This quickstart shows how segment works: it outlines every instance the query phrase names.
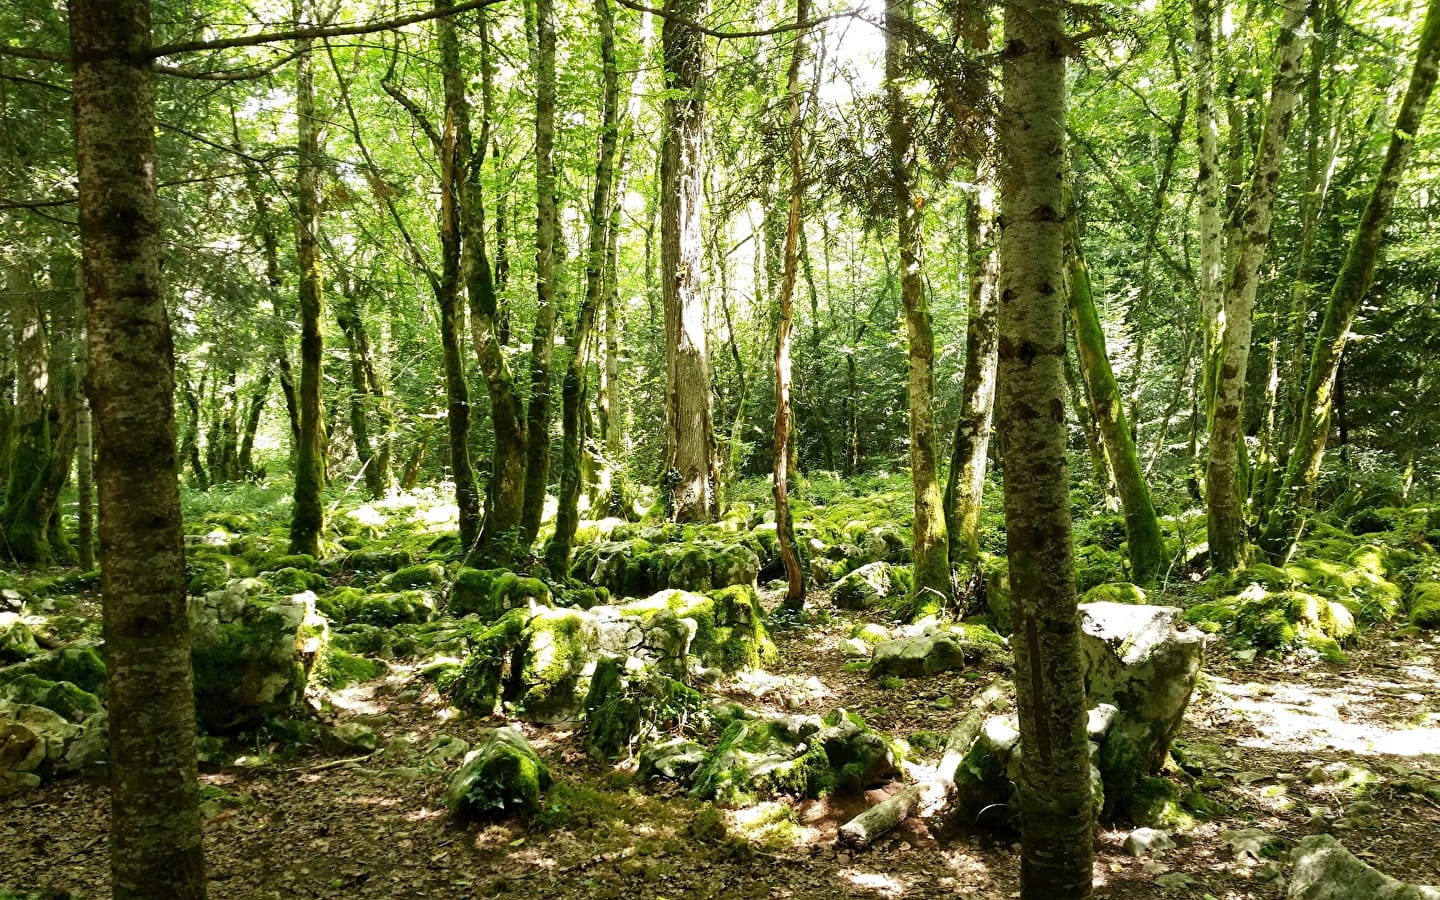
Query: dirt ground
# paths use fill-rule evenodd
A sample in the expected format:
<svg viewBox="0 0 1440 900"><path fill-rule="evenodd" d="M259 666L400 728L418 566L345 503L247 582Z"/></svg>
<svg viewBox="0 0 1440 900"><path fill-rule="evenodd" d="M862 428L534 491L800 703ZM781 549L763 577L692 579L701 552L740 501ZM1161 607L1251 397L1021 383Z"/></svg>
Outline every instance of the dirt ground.
<svg viewBox="0 0 1440 900"><path fill-rule="evenodd" d="M561 783L552 812L532 823L453 824L439 796L454 765L424 752L440 734L470 739L496 722L452 717L430 690L416 695L412 672L396 666L384 679L331 696L323 715L332 723L357 718L377 731L381 749L362 758L311 755L278 763L263 745L229 754L226 765L204 767L206 848L213 898L775 898L1018 898L1017 836L913 820L863 852L843 853L833 843L838 826L879 796L767 806L729 814L730 830L749 839L699 840L686 831L700 805L672 787L638 786L585 756L579 726L522 727ZM1203 787L1222 812L1176 837L1178 848L1147 859L1124 853L1125 829L1097 831L1096 895L1103 898L1277 898L1283 896L1284 865L1234 846L1238 829L1261 829L1289 845L1316 831L1330 831L1362 858L1410 882L1440 882L1440 637L1404 637L1380 628L1367 633L1348 664L1241 662L1214 645L1179 740L1204 766ZM993 672L950 672L888 689L845 667L839 645L854 620L836 611L828 623L776 631L784 662L772 676L747 678L731 687L748 705L817 713L839 706L861 713L875 727L905 737L918 730L946 731L961 714L966 700ZM67 778L0 804L0 885L13 890L56 890L84 897L107 896L106 788L98 783ZM767 829L767 821L789 821L788 829Z"/></svg>

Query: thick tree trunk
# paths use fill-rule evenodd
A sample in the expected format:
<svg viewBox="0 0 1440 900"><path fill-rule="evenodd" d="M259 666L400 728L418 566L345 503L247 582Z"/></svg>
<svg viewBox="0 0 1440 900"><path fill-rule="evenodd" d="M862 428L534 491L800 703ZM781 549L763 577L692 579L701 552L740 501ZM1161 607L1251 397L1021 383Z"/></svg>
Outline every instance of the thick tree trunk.
<svg viewBox="0 0 1440 900"><path fill-rule="evenodd" d="M1392 132L1380 173L1351 241L1343 267L1337 277L1313 349L1298 433L1290 458L1279 502L1262 536L1262 547L1273 560L1287 559L1300 535L1304 516L1310 509L1329 431L1332 402L1351 325L1372 282L1380 256L1384 231L1397 191L1413 149L1427 103L1435 87L1440 56L1440 0L1431 0L1422 29L1414 68Z"/></svg>
<svg viewBox="0 0 1440 900"><path fill-rule="evenodd" d="M115 898L195 900L206 896L196 773L194 709L173 409L173 348L160 277L161 242L155 196L154 99L151 74L149 4L144 0L73 0L69 3L80 217L88 309L89 391L98 435L104 641L108 682L112 893Z"/></svg>
<svg viewBox="0 0 1440 900"><path fill-rule="evenodd" d="M1005 450L1004 483L1019 722L1023 754L1019 788L1022 837L1021 896L1027 900L1082 900L1091 896L1094 814L1074 568L1065 448L1063 252L1065 107L1063 6L1053 0L1011 0L1005 4L1004 104L1000 129L1003 150L1001 172L999 416Z"/></svg>
<svg viewBox="0 0 1440 900"><path fill-rule="evenodd" d="M15 351L16 391L3 505L0 509L0 545L6 558L18 563L47 565L52 559L48 532L51 510L44 506L44 487L51 465L53 446L48 396L51 386L50 339L40 305L41 290L28 261L12 264L6 281L10 297L9 317Z"/></svg>
<svg viewBox="0 0 1440 900"><path fill-rule="evenodd" d="M711 402L711 380L703 296L700 291L701 211L703 167L705 68L703 36L686 23L703 19L706 0L666 0L662 39L666 95L661 149L660 206L661 245L660 266L667 360L667 448L665 489L669 516L678 522L708 522L717 517L719 472Z"/></svg>
<svg viewBox="0 0 1440 900"><path fill-rule="evenodd" d="M591 200L585 294L570 342L572 351L562 387L562 452L559 495L554 535L545 550L546 562L553 576L562 579L568 574L569 559L579 520L579 498L583 488L582 467L585 438L585 403L592 330L603 301L608 233L611 221L611 193L619 134L619 84L615 54L613 14L608 0L594 0L599 23L602 66L601 139L597 158L596 179Z"/></svg>
<svg viewBox="0 0 1440 900"><path fill-rule="evenodd" d="M911 193L915 170L912 113L902 91L901 81L907 74L906 47L898 30L887 30L885 70L890 175L893 207L897 217L901 288L908 339L909 454L914 498L913 545L913 589L917 615L939 612L953 603L953 580L950 568L944 506L938 476L933 399L934 340L922 273L923 227L922 212ZM887 0L886 20L909 15L901 0Z"/></svg>
<svg viewBox="0 0 1440 900"><path fill-rule="evenodd" d="M802 123L800 71L806 52L805 33L801 30L795 38L787 76L788 110L788 141L790 180L774 358L776 405L774 424L773 485L778 543L786 575L787 588L784 606L795 613L803 609L805 598L805 577L800 558L788 496L792 445L792 367L791 352L794 296L797 279L804 180L801 127ZM796 25L807 21L809 10L809 0L796 0Z"/></svg>
<svg viewBox="0 0 1440 900"><path fill-rule="evenodd" d="M300 428L295 467L294 502L288 552L320 556L320 537L325 523L321 494L325 480L324 444L325 440L322 403L323 353L321 326L323 311L321 265L318 250L320 160L310 41L303 40L296 43L296 99L298 130L297 217L296 225L301 329L301 370L298 399ZM301 17L298 0L295 7L297 23Z"/></svg>
<svg viewBox="0 0 1440 900"><path fill-rule="evenodd" d="M1104 331L1095 305L1089 275L1072 210L1066 216L1065 233L1069 290L1068 294L1070 317L1075 330L1077 351L1104 451L1115 480L1126 522L1131 580L1142 587L1152 587L1164 564L1163 538L1145 477L1140 465L1124 410L1123 400L1109 361Z"/></svg>
<svg viewBox="0 0 1440 900"><path fill-rule="evenodd" d="M1304 26L1310 12L1309 0L1283 0L1285 13L1276 45L1276 66L1262 138L1256 153L1245 202L1234 222L1235 240L1225 294L1225 323L1215 381L1206 471L1207 532L1212 569L1226 572L1245 565L1246 559L1245 495L1241 474L1249 460L1243 441L1245 387L1259 272L1269 242L1274 204L1287 138L1302 80L1301 58L1308 39Z"/></svg>

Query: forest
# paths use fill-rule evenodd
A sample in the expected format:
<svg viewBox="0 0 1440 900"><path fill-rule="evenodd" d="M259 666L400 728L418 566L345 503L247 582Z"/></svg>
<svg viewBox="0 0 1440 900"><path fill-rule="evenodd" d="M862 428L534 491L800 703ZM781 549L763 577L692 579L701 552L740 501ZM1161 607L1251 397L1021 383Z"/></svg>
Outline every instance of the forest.
<svg viewBox="0 0 1440 900"><path fill-rule="evenodd" d="M1430 103L1440 67L1440 0L87 0L2 0L0 16L0 898L824 898L1438 900L1440 880L1440 178L1440 124Z"/></svg>

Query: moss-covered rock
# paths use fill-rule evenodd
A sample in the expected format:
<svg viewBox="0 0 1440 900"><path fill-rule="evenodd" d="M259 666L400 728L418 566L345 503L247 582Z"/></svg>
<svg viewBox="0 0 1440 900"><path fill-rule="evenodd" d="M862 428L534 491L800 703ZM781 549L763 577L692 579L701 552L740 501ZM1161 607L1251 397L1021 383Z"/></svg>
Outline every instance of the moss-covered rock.
<svg viewBox="0 0 1440 900"><path fill-rule="evenodd" d="M526 641L523 662L518 668L521 704L526 718L534 721L555 722L577 717L583 708L589 677L599 651L599 635L593 620L579 611L541 608L527 622L525 631Z"/></svg>
<svg viewBox="0 0 1440 900"><path fill-rule="evenodd" d="M1440 582L1424 582L1416 585L1412 592L1409 605L1409 621L1415 626L1428 629L1440 629Z"/></svg>
<svg viewBox="0 0 1440 900"><path fill-rule="evenodd" d="M1284 570L1268 564L1256 563L1235 573L1229 580L1226 593L1239 594L1252 585L1257 585L1267 592L1282 592L1295 588L1296 582Z"/></svg>
<svg viewBox="0 0 1440 900"><path fill-rule="evenodd" d="M1403 605L1401 588L1387 579L1385 574L1390 568L1390 556L1383 549L1371 546L1348 554L1344 562L1311 557L1300 557L1288 564L1284 570L1302 590L1340 602L1361 622L1372 623L1387 621L1399 615Z"/></svg>
<svg viewBox="0 0 1440 900"><path fill-rule="evenodd" d="M406 567L384 577L381 582L386 587L392 590L405 590L437 586L445 582L445 568L437 562Z"/></svg>
<svg viewBox="0 0 1440 900"><path fill-rule="evenodd" d="M265 572L260 578L277 594L296 594L308 591L318 592L326 589L328 584L324 576L296 567L288 566Z"/></svg>
<svg viewBox="0 0 1440 900"><path fill-rule="evenodd" d="M1344 662L1343 646L1352 642L1356 632L1355 617L1344 604L1304 591L1267 592L1259 584L1253 584L1240 594L1197 605L1186 611L1185 619L1209 632L1225 634L1231 646L1241 650L1250 648L1269 655L1281 655L1298 651L1311 653L1333 662Z"/></svg>
<svg viewBox="0 0 1440 900"><path fill-rule="evenodd" d="M539 811L542 795L552 786L552 778L546 766L520 732L508 727L494 730L466 755L460 767L451 779L445 792L445 802L451 814L459 818L495 816Z"/></svg>
<svg viewBox="0 0 1440 900"><path fill-rule="evenodd" d="M948 633L939 632L932 634L883 642L875 646L871 665L868 672L870 678L894 677L907 678L924 677L948 670L964 668L966 664L966 648L960 639Z"/></svg>
<svg viewBox="0 0 1440 900"><path fill-rule="evenodd" d="M517 609L509 612L475 636L470 651L455 677L443 688L450 702L459 709L479 715L489 715L495 711L505 687L505 673L512 668L513 657L525 648L524 637L530 614L527 610ZM513 697L517 689L512 680L509 692Z"/></svg>
<svg viewBox="0 0 1440 900"><path fill-rule="evenodd" d="M383 550L362 550L353 552L333 560L327 560L324 568L339 571L350 571L368 573L394 572L416 564L413 554L408 549L385 549Z"/></svg>
<svg viewBox="0 0 1440 900"><path fill-rule="evenodd" d="M32 673L28 673L0 685L0 704L18 705L25 704L39 706L57 713L70 722L79 723L103 710L98 697L66 681L57 682L44 679Z"/></svg>
<svg viewBox="0 0 1440 900"><path fill-rule="evenodd" d="M838 608L852 610L867 610L877 608L887 601L905 594L909 588L908 572L883 561L868 564L849 572L836 583L831 594L832 603Z"/></svg>
<svg viewBox="0 0 1440 900"><path fill-rule="evenodd" d="M1099 545L1079 546L1075 552L1076 578L1077 590L1083 592L1099 585L1107 583L1125 581L1127 577L1125 558L1117 551L1108 550Z"/></svg>
<svg viewBox="0 0 1440 900"><path fill-rule="evenodd" d="M1113 582L1096 586L1087 591L1082 598L1081 603L1108 602L1141 605L1149 603L1145 592L1142 588L1128 582Z"/></svg>
<svg viewBox="0 0 1440 900"><path fill-rule="evenodd" d="M373 679L384 673L386 668L383 663L352 653L337 646L332 642L320 655L315 665L312 675L313 681L333 690L337 690L354 683L362 683Z"/></svg>
<svg viewBox="0 0 1440 900"><path fill-rule="evenodd" d="M434 594L421 590L407 590L395 593L369 594L347 605L348 621L381 627L392 627L402 624L419 624L429 621L434 614L436 602Z"/></svg>
<svg viewBox="0 0 1440 900"><path fill-rule="evenodd" d="M0 615L0 664L20 662L40 654L41 650L30 628L17 613L3 611Z"/></svg>
<svg viewBox="0 0 1440 900"><path fill-rule="evenodd" d="M779 796L817 797L833 793L853 793L895 776L904 757L900 744L870 729L860 717L840 708L823 716L784 716L734 720L726 729L696 774L690 796L730 807Z"/></svg>
<svg viewBox="0 0 1440 900"><path fill-rule="evenodd" d="M692 540L658 543L643 537L588 545L578 549L570 575L580 581L607 588L615 596L628 597L647 596L661 589L674 589L698 592L738 585L754 585L761 566L759 557L745 541L729 543L707 540Z"/></svg>
<svg viewBox="0 0 1440 900"><path fill-rule="evenodd" d="M20 664L0 669L0 684L29 675L33 675L50 682L69 682L84 691L104 698L106 682L106 668L103 660L93 645L78 643L39 654Z"/></svg>
<svg viewBox="0 0 1440 900"><path fill-rule="evenodd" d="M1003 556L981 553L981 567L985 588L985 610L989 617L993 628L998 634L1009 635L1013 628L1011 609L1011 594L1008 573L1008 560Z"/></svg>
<svg viewBox="0 0 1440 900"><path fill-rule="evenodd" d="M506 569L484 569L462 568L457 575L452 588L447 610L452 616L478 615L483 622L494 621L508 610L530 606L543 606L551 603L551 590L538 579L519 575Z"/></svg>
<svg viewBox="0 0 1440 900"><path fill-rule="evenodd" d="M675 730L701 716L704 704L701 695L693 689L670 677L642 670L627 671L624 659L608 656L597 664L585 702L588 727L587 750L592 758L603 761L628 755L637 742L646 742L655 736Z"/></svg>

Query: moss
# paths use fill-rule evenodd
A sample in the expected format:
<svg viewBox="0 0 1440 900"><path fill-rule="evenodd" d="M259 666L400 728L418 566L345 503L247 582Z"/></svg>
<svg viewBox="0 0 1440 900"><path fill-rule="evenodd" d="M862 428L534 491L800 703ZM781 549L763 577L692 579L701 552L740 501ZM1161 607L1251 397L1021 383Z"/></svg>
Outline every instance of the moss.
<svg viewBox="0 0 1440 900"><path fill-rule="evenodd" d="M529 620L526 628L528 644L519 678L523 686L523 708L527 714L543 720L570 715L577 700L575 695L597 650L593 629L581 615L570 610L542 610Z"/></svg>
<svg viewBox="0 0 1440 900"><path fill-rule="evenodd" d="M345 687L353 683L370 681L384 672L386 668L383 663L348 652L332 644L321 655L314 668L313 677L318 683L333 690Z"/></svg>
<svg viewBox="0 0 1440 900"><path fill-rule="evenodd" d="M780 722L741 720L732 723L725 729L710 756L697 773L691 796L700 799L709 799L722 806L740 806L781 795L816 797L829 793L833 783L833 775L823 745L812 741L798 756L794 755L795 741Z"/></svg>
<svg viewBox="0 0 1440 900"><path fill-rule="evenodd" d="M82 690L103 697L106 684L106 669L103 659L92 645L72 645L37 655L20 664L0 669L0 685L30 673L51 682L70 682Z"/></svg>
<svg viewBox="0 0 1440 900"><path fill-rule="evenodd" d="M187 594L198 596L224 588L231 578L246 577L251 571L249 565L239 558L213 552L207 552L187 554L186 565Z"/></svg>
<svg viewBox="0 0 1440 900"><path fill-rule="evenodd" d="M1148 601L1145 591L1136 585L1126 582L1112 582L1098 585L1085 593L1081 602L1085 603L1102 602L1108 602L1138 605L1145 605Z"/></svg>
<svg viewBox="0 0 1440 900"><path fill-rule="evenodd" d="M587 751L592 758L603 761L628 753L636 739L677 729L702 716L703 698L697 691L669 677L650 673L626 674L623 660L611 657L599 661L592 677L585 704L588 726Z"/></svg>
<svg viewBox="0 0 1440 900"><path fill-rule="evenodd" d="M494 712L502 693L502 678L511 656L523 648L523 637L530 613L525 610L512 610L476 636L470 652L453 681L444 692L451 704L460 709L480 715L488 715Z"/></svg>
<svg viewBox="0 0 1440 900"><path fill-rule="evenodd" d="M42 707L60 715L70 722L78 723L103 710L99 698L67 681L50 681L32 673L27 673L0 685L0 701L16 705L27 704Z"/></svg>
<svg viewBox="0 0 1440 900"><path fill-rule="evenodd" d="M715 644L718 650L718 665L723 671L730 672L773 665L779 661L778 649L771 639L765 624L763 607L754 588L748 585L734 585L709 593L714 605Z"/></svg>
<svg viewBox="0 0 1440 900"><path fill-rule="evenodd" d="M0 665L27 660L40 654L41 649L34 636L32 629L20 619L19 615L12 613L0 613Z"/></svg>
<svg viewBox="0 0 1440 900"><path fill-rule="evenodd" d="M1011 610L1011 596L1008 572L1008 560L1004 557L991 554L981 554L981 566L985 583L985 595L986 609L992 621L994 630L1000 634L1009 635L1013 629Z"/></svg>
<svg viewBox="0 0 1440 900"><path fill-rule="evenodd" d="M1174 828L1185 830L1195 827L1195 819L1182 803L1180 793L1175 784L1165 778L1142 776L1124 796L1118 799L1119 813L1137 825L1156 828Z"/></svg>
<svg viewBox="0 0 1440 900"><path fill-rule="evenodd" d="M1415 585L1410 600L1410 623L1415 626L1428 629L1440 629L1440 582L1428 582Z"/></svg>
<svg viewBox="0 0 1440 900"><path fill-rule="evenodd" d="M1079 547L1075 554L1077 590L1084 592L1103 583L1123 581L1126 576L1126 564L1120 553L1092 545Z"/></svg>
<svg viewBox="0 0 1440 900"><path fill-rule="evenodd" d="M1261 563L1250 566L1236 573L1229 581L1228 592L1238 594L1251 585L1258 585L1268 592L1277 592L1289 590L1295 587L1295 581L1283 570L1271 565Z"/></svg>
<svg viewBox="0 0 1440 900"><path fill-rule="evenodd" d="M538 579L521 576L504 569L484 569L462 568L456 577L449 600L448 610L451 615L460 616L476 614L484 621L493 621L502 615L506 610L526 606L533 602L538 605L547 605L552 597L548 587Z"/></svg>
<svg viewBox="0 0 1440 900"><path fill-rule="evenodd" d="M393 550L364 550L351 553L343 561L343 568L359 572L392 572L414 565L414 558L410 551L403 549Z"/></svg>
<svg viewBox="0 0 1440 900"><path fill-rule="evenodd" d="M500 814L539 811L543 793L551 787L553 780L547 768L526 740L514 729L502 728L497 730L475 750L470 753L447 787L445 799L451 814L457 817L486 817Z"/></svg>
<svg viewBox="0 0 1440 900"><path fill-rule="evenodd" d="M385 627L391 627L402 624L416 624L428 621L433 612L433 600L426 592L417 590L385 594L369 594L351 604L348 608L350 622Z"/></svg>
<svg viewBox="0 0 1440 900"><path fill-rule="evenodd" d="M318 597L316 603L317 609L333 623L349 623L356 610L365 602L369 595L364 589L351 586L344 586Z"/></svg>
<svg viewBox="0 0 1440 900"><path fill-rule="evenodd" d="M437 563L431 563L405 567L385 577L382 582L386 587L396 590L403 590L428 587L440 584L445 580L445 572L444 567Z"/></svg>
<svg viewBox="0 0 1440 900"><path fill-rule="evenodd" d="M703 843L717 843L723 841L728 835L724 814L714 807L707 805L700 808L685 827L684 832L685 836Z"/></svg>
<svg viewBox="0 0 1440 900"><path fill-rule="evenodd" d="M283 594L294 594L306 591L323 591L329 586L324 576L295 567L283 567L264 574L263 579L275 592Z"/></svg>

